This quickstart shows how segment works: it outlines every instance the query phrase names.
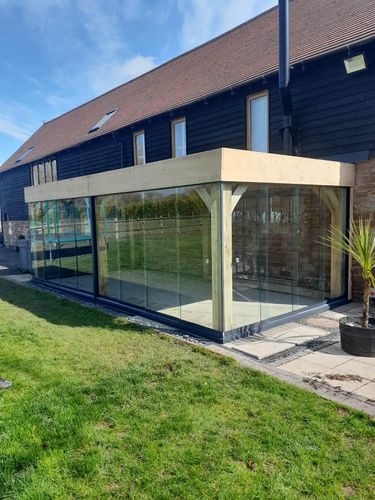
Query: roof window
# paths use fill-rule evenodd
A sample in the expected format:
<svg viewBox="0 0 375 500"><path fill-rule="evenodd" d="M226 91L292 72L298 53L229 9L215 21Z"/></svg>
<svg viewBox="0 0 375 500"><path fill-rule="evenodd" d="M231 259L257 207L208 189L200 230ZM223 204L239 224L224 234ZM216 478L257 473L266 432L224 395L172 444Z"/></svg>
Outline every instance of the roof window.
<svg viewBox="0 0 375 500"><path fill-rule="evenodd" d="M89 131L89 133L95 132L96 131L102 127L111 117L112 116L116 113L117 109L117 108L108 112L92 127Z"/></svg>
<svg viewBox="0 0 375 500"><path fill-rule="evenodd" d="M18 163L26 157L31 151L32 150L34 149L34 146L31 146L21 154L15 161L15 163Z"/></svg>

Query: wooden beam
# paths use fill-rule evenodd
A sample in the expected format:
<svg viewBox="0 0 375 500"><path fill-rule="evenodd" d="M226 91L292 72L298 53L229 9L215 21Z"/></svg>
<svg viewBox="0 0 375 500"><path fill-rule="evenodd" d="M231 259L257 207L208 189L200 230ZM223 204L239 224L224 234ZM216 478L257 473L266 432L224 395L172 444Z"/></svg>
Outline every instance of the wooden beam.
<svg viewBox="0 0 375 500"><path fill-rule="evenodd" d="M248 184L239 184L235 189L232 195L231 212L231 214L234 210L237 204L240 200L242 196L246 191L248 186L246 185Z"/></svg>
<svg viewBox="0 0 375 500"><path fill-rule="evenodd" d="M74 198L141 191L222 182L238 183L263 183L317 186L337 186L352 187L355 182L355 165L332 161L231 149L223 148L155 162L149 164L118 169L25 188L25 202Z"/></svg>

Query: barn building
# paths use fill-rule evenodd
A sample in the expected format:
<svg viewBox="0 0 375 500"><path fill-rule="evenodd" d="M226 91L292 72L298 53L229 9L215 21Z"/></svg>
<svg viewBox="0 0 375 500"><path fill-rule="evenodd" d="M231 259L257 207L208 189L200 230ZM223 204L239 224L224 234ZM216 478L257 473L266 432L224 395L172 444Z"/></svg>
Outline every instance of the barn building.
<svg viewBox="0 0 375 500"><path fill-rule="evenodd" d="M319 242L333 223L345 230L350 219L371 214L375 206L375 6L374 0L291 0L290 5L290 82L287 95L280 89L278 46L278 8L273 8L230 31L42 125L0 168L1 226L5 245L16 246L20 234L31 239L34 279L48 286L164 322L222 342L345 302L360 293L360 272L348 259ZM285 131L290 139L290 153L285 155Z"/></svg>

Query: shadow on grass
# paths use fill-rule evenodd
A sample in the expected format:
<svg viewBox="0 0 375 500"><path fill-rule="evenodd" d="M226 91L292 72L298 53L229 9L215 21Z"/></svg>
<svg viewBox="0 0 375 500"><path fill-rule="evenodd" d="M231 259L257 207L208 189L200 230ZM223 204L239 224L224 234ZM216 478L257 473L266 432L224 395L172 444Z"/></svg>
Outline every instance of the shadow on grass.
<svg viewBox="0 0 375 500"><path fill-rule="evenodd" d="M0 300L27 311L36 316L47 321L52 324L73 327L84 327L103 328L111 330L145 333L151 330L136 324L128 322L124 319L111 316L103 311L88 307L68 299L57 297L48 292L33 289L12 283L4 279L0 279Z"/></svg>

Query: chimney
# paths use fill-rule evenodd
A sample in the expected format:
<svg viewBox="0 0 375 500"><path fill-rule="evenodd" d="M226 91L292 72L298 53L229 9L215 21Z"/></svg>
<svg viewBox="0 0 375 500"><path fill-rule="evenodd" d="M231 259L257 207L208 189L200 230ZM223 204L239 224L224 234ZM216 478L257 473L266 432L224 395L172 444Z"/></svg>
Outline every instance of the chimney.
<svg viewBox="0 0 375 500"><path fill-rule="evenodd" d="M293 155L293 150L292 135L291 131L292 127L292 104L289 85L290 79L289 43L289 0L279 0L278 5L279 33L279 89L283 113L283 125L281 130L283 141L283 153L287 155Z"/></svg>

